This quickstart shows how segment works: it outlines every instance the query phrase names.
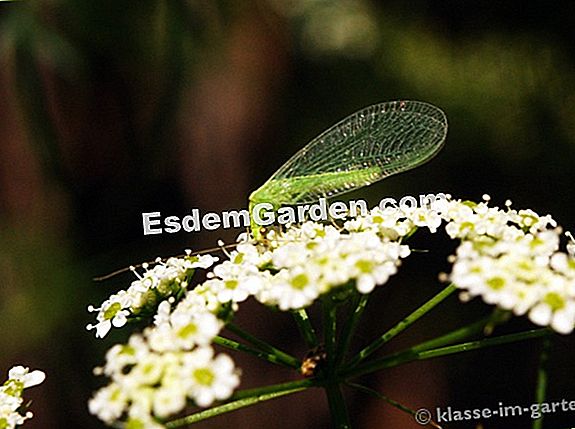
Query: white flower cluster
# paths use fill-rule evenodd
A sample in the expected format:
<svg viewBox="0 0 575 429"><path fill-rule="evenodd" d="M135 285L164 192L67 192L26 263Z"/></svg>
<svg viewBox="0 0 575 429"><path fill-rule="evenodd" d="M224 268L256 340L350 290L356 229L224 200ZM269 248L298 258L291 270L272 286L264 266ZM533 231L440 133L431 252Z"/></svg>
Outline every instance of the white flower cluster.
<svg viewBox="0 0 575 429"><path fill-rule="evenodd" d="M25 414L21 414L24 401L22 397L23 389L37 385L43 382L45 378L45 373L37 369L29 373L29 368L21 366L15 366L9 370L8 379L0 388L0 428L5 429L13 429L18 425L22 425L26 420L32 418L33 414L28 410Z"/></svg>
<svg viewBox="0 0 575 429"><path fill-rule="evenodd" d="M183 410L189 400L202 407L209 406L216 400L227 399L239 383L239 376L231 358L224 354L215 355L210 344L224 324L210 311L203 296L192 289L172 312L168 301L161 302L153 326L146 328L142 334L133 334L126 345L115 345L107 353L105 367L95 369L96 374L106 374L112 382L99 390L89 402L89 411L108 424L121 420L126 420L126 427L143 428L162 428L160 420Z"/></svg>
<svg viewBox="0 0 575 429"><path fill-rule="evenodd" d="M283 232L272 230L268 232L263 243L251 243L246 234L241 234L236 250L229 255L229 259L214 268L209 280L199 287L215 306L231 302L235 305L251 296L267 305L277 306L281 310L299 309L310 305L320 296L340 287L351 284L361 293L370 293L376 286L386 283L389 277L396 273L400 260L410 255L410 248L400 241L418 227L427 227L434 233L441 224L441 218L435 211L428 209L419 209L408 212L397 210L387 213L375 207L368 215L349 220L340 228L311 221L295 226L290 226Z"/></svg>
<svg viewBox="0 0 575 429"><path fill-rule="evenodd" d="M272 269L275 274L266 276L256 297L263 304L278 306L280 310L298 309L310 305L320 296L336 288L353 283L360 293L370 293L376 286L386 283L389 277L396 273L401 258L407 257L410 253L409 247L391 239L386 235L380 234L371 220L371 215L355 223L351 222L341 230L333 226L310 222L288 229L284 234L268 237L270 248L264 260Z"/></svg>
<svg viewBox="0 0 575 429"><path fill-rule="evenodd" d="M263 243L252 243L246 233L238 237L239 243L234 251L227 255L229 259L214 267L208 275L209 279L194 290L204 297L213 312L221 305L231 303L233 308L251 296L267 305L277 306L281 310L299 309L310 305L320 296L336 288L353 283L360 293L369 293L378 285L384 284L390 276L396 273L400 260L410 255L410 248L400 241L418 227L427 227L434 233L441 224L441 218L435 211L428 209L417 209L407 213L396 209L388 214L376 207L367 215L349 220L340 228L311 221L287 228L284 232L270 230Z"/></svg>
<svg viewBox="0 0 575 429"><path fill-rule="evenodd" d="M154 314L159 303L169 298L181 296L185 291L189 281L196 268L208 269L217 259L209 255L193 256L187 251L187 256L180 258L172 257L164 262L158 258L157 264L150 268L148 264L143 264L144 274L139 274L134 267L130 268L138 277L127 290L122 290L111 296L97 308L89 306L88 311L98 313L96 317L98 323L88 325L87 330L96 329L96 337L103 338L110 330L112 326L119 328L125 325L130 316L138 316L143 313Z"/></svg>
<svg viewBox="0 0 575 429"><path fill-rule="evenodd" d="M454 264L450 279L462 290L462 298L481 296L485 302L497 305L518 315L527 314L537 324L550 326L560 333L571 333L575 324L575 261L572 255L558 251L560 230L549 216L540 216L529 210L502 210L480 203L443 200L441 207L386 211L375 208L367 215L350 219L340 226L309 222L289 227L283 231L270 230L262 241L255 242L245 233L239 236L236 248L207 274L207 280L193 288L186 287L194 268L209 268L216 259L212 256L173 258L146 271L129 289L113 296L98 309L97 336L103 336L111 327L124 324L127 317L139 314L150 299L146 295L153 294L154 324L139 334L133 334L127 345L116 345L108 351L105 365L95 371L110 378L110 384L100 389L89 402L90 411L108 424L123 420L126 428L162 428L162 420L182 411L189 401L203 408L230 397L239 383L239 373L230 357L213 352L212 343L238 305L250 297L284 311L306 307L323 295L340 288L354 288L361 293L369 293L387 281L411 250L403 241L421 226L435 233L445 220L448 236L462 241L453 259Z"/></svg>
<svg viewBox="0 0 575 429"><path fill-rule="evenodd" d="M479 295L487 303L496 305L517 315L527 314L531 321L539 325L548 326L562 334L571 333L575 326L575 262L573 256L559 250L561 230L550 216L541 216L531 210L500 209L496 207L489 207L487 202L478 203L449 201L443 214L447 221L446 230L450 237L460 239L461 243L457 249L452 270L449 278L456 286L464 291L461 296L465 300Z"/></svg>

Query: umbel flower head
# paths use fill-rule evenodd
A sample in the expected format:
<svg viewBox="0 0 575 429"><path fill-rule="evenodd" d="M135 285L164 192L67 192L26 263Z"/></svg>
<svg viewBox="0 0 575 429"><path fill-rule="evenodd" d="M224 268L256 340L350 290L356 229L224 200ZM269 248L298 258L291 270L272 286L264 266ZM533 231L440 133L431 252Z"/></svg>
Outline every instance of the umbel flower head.
<svg viewBox="0 0 575 429"><path fill-rule="evenodd" d="M108 334L112 326L118 328L124 326L130 317L145 314L154 314L159 303L168 298L182 296L196 268L208 269L217 259L209 255L191 256L189 249L186 256L181 258L173 257L164 262L159 257L152 269L147 263L142 264L144 274L139 274L135 267L130 267L137 277L127 290L122 290L111 296L97 308L89 306L88 311L98 313L96 317L99 323L87 325L87 330L96 329L96 337L102 338Z"/></svg>
<svg viewBox="0 0 575 429"><path fill-rule="evenodd" d="M24 403L23 394L24 389L37 385L43 382L45 378L44 372L37 370L30 372L29 368L21 366L14 366L9 370L8 379L0 388L0 429L12 429L19 425L22 425L28 419L33 417L32 412L27 411L23 414L22 408Z"/></svg>
<svg viewBox="0 0 575 429"><path fill-rule="evenodd" d="M446 231L450 236L462 240L453 258L454 264L449 278L462 292L461 297L466 300L479 295L486 303L496 305L517 315L527 315L533 323L543 326L549 326L558 333L570 334L575 326L575 261L572 254L559 251L561 230L550 216L541 216L531 210L500 209L488 206L487 202L478 203L450 201L445 212L447 222Z"/></svg>
<svg viewBox="0 0 575 429"><path fill-rule="evenodd" d="M108 424L123 418L134 427L161 427L158 420L179 412L191 401L199 406L210 406L214 401L228 398L239 383L239 373L230 357L224 354L216 355L210 343L224 325L208 308L205 299L193 289L171 312L168 300L161 303L154 325L146 328L142 334L133 334L126 345L117 344L108 351L105 365L95 370L95 374L106 374L112 382L98 391L89 403L89 411Z"/></svg>

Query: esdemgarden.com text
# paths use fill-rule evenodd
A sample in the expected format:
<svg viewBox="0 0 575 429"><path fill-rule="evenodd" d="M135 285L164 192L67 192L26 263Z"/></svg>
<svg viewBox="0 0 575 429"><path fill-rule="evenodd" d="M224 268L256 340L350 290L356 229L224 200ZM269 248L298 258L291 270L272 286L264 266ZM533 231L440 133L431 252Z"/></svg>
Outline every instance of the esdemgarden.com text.
<svg viewBox="0 0 575 429"><path fill-rule="evenodd" d="M305 220L320 221L325 221L329 219L340 220L350 216L366 215L369 211L367 202L363 199L353 200L347 202L337 201L328 203L325 198L320 198L318 203L293 206L284 206L276 209L273 204L267 202L256 204L251 211L246 209L224 211L220 213L213 212L201 213L199 208L192 208L189 213L181 217L173 215L163 217L161 212L142 212L142 222L144 235L185 232L198 232L203 229L211 231L221 228L241 228L250 227L252 219L258 226L268 226L274 224L284 225L304 222ZM402 210L407 211L420 207L433 208L440 211L441 204L447 200L447 196L442 193L421 195L417 198L412 196L405 196L398 201L394 198L388 197L381 200L377 207L384 211Z"/></svg>

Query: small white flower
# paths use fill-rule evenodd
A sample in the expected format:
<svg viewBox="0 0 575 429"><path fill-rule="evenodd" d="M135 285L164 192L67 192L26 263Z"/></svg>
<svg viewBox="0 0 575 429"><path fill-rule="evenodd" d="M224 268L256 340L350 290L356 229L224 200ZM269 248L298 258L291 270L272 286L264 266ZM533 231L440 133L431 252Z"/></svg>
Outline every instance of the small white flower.
<svg viewBox="0 0 575 429"><path fill-rule="evenodd" d="M45 373L40 370L35 370L29 373L29 368L21 366L13 366L9 371L9 379L15 380L23 383L23 387L26 388L41 384L45 379Z"/></svg>
<svg viewBox="0 0 575 429"><path fill-rule="evenodd" d="M154 324L157 326L164 324L169 322L169 319L171 311L171 303L167 300L160 302L156 314L154 317Z"/></svg>
<svg viewBox="0 0 575 429"><path fill-rule="evenodd" d="M119 418L123 413L128 401L127 395L122 391L121 387L115 384L111 384L98 390L94 397L89 400L88 405L90 413L96 415L101 420L108 424L112 423Z"/></svg>
<svg viewBox="0 0 575 429"><path fill-rule="evenodd" d="M433 233L437 231L440 226L442 222L441 216L434 210L429 209L424 207L416 208L411 214L410 212L409 218L415 226L422 227L426 227Z"/></svg>
<svg viewBox="0 0 575 429"><path fill-rule="evenodd" d="M283 311L302 308L311 304L321 293L319 279L319 271L314 269L305 269L299 266L290 270L286 269L282 270L273 278L269 292L271 296L271 301L277 303L278 307Z"/></svg>
<svg viewBox="0 0 575 429"><path fill-rule="evenodd" d="M39 370L29 371L29 368L18 365L13 367L9 370L8 379L3 385L0 385L0 427L4 429L11 429L23 424L27 420L34 416L29 410L22 414L22 408L24 404L24 400L22 396L24 389L35 386L43 382L45 378L45 373Z"/></svg>
<svg viewBox="0 0 575 429"><path fill-rule="evenodd" d="M186 404L186 393L180 386L176 387L173 385L168 386L162 386L154 392L153 399L153 411L155 415L161 418L165 418L182 410Z"/></svg>
<svg viewBox="0 0 575 429"><path fill-rule="evenodd" d="M239 379L238 374L230 357L224 354L220 354L214 358L214 354L212 348L202 348L184 357L184 371L189 375L191 382L188 388L188 394L199 406L204 407L210 406L214 401L227 399L232 394L234 389L239 385Z"/></svg>
<svg viewBox="0 0 575 429"><path fill-rule="evenodd" d="M198 255L189 260L188 260L190 264L190 268L198 268L207 269L211 267L214 263L218 261L219 258L213 256L208 254L204 255Z"/></svg>
<svg viewBox="0 0 575 429"><path fill-rule="evenodd" d="M569 241L566 247L569 255L571 258L575 258L575 239L571 233L572 232L567 232L564 234L568 237Z"/></svg>

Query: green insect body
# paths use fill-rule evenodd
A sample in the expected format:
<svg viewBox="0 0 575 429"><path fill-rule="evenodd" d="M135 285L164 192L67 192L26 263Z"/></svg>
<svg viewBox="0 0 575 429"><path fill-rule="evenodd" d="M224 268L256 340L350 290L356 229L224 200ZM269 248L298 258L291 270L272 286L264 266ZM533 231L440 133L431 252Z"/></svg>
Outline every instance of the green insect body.
<svg viewBox="0 0 575 429"><path fill-rule="evenodd" d="M377 167L372 167L364 170L350 171L338 173L325 173L306 176L295 177L290 179L281 179L270 181L267 185L252 193L249 200L254 204L265 202L271 202L274 204L294 204L311 202L307 196L306 190L312 188L317 192L326 196L331 196L332 191L339 188L356 184L362 184L366 185L371 183L371 179L379 173L381 169Z"/></svg>
<svg viewBox="0 0 575 429"><path fill-rule="evenodd" d="M250 195L251 230L256 240L262 239L261 228L254 222L253 209L259 203L270 203L275 210L284 205L315 203L322 197L333 197L371 184L391 175L414 168L429 160L442 148L447 132L447 121L445 115L439 108L427 103L415 101L394 101L374 105L363 109L345 118L311 141L293 156L258 189Z"/></svg>
<svg viewBox="0 0 575 429"><path fill-rule="evenodd" d="M262 203L268 203L272 204L274 211L285 205L303 204L312 202L307 197L306 189L313 189L323 194L327 197L331 196L332 190L351 185L364 183L366 185L372 183L371 180L381 170L377 167L372 167L364 170L351 171L338 173L325 173L306 176L295 177L290 179L280 179L271 181L250 195L249 212L253 214L256 205ZM252 214L251 221L251 227L256 239L260 238L260 227L256 224Z"/></svg>

